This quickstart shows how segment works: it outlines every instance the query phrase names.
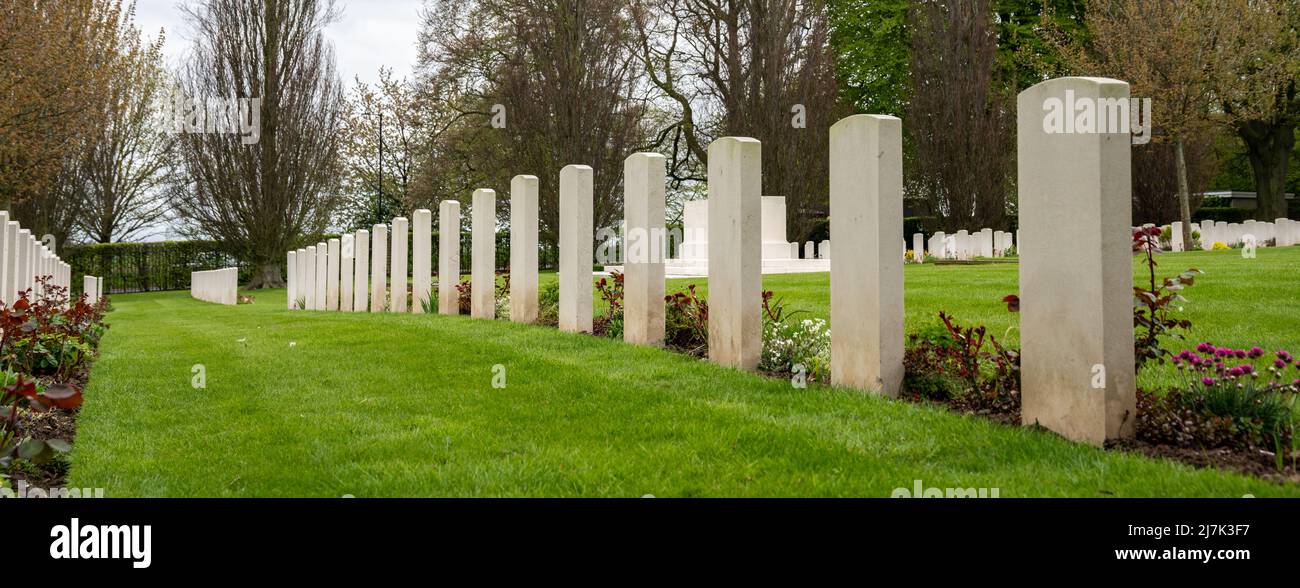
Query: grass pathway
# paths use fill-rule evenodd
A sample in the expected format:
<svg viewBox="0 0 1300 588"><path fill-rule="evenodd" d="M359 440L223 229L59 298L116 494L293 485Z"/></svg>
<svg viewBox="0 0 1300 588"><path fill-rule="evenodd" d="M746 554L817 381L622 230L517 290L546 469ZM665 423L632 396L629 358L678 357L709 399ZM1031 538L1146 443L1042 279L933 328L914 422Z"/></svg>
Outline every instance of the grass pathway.
<svg viewBox="0 0 1300 588"><path fill-rule="evenodd" d="M118 296L80 421L69 484L105 488L107 496L661 496L886 496L921 479L925 487L999 488L1001 496L1300 496L1300 489L1082 446L1042 432L1001 426L928 408L815 385L806 390L661 351L537 327L453 317L290 312L282 291L258 293L256 305L224 307L192 301L185 292ZM932 310L913 309L914 301L968 300L967 316L992 323L1005 314L996 299L1015 288L1013 267L941 268L908 268L909 331ZM1264 327L1234 326L1223 317L1224 343L1285 339L1296 332L1295 309L1279 303L1278 292L1294 297L1295 291L1270 282L1251 286L1251 319ZM1217 329L1214 312L1229 307L1246 286L1224 287L1207 280L1191 289L1196 317ZM813 312L823 303L825 276L776 276L769 285ZM1299 250L1271 261L1262 249L1255 270L1268 263L1295 280ZM1206 255L1195 262L1220 276L1235 271ZM193 367L203 365L207 388L193 388ZM496 365L505 367L506 388L491 387Z"/></svg>

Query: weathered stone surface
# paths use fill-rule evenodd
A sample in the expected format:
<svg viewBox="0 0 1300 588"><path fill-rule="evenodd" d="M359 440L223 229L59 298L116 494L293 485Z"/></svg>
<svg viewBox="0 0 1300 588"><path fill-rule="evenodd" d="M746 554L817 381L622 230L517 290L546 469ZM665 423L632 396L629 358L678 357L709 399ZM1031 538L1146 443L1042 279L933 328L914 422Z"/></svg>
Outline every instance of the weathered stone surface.
<svg viewBox="0 0 1300 588"><path fill-rule="evenodd" d="M665 333L665 279L664 260L666 230L665 225L665 157L656 153L636 153L626 159L624 167L624 198L627 245L624 285L624 339L629 343L654 346L663 345ZM781 218L781 231L784 235L784 218ZM783 242L784 247L789 251L789 243Z"/></svg>
<svg viewBox="0 0 1300 588"><path fill-rule="evenodd" d="M891 397L898 395L903 375L903 270L902 123L897 117L855 114L836 123L830 130L830 179L831 233L834 243L831 264L832 383L876 392Z"/></svg>
<svg viewBox="0 0 1300 588"><path fill-rule="evenodd" d="M356 232L354 237L355 251L354 256L355 262L352 311L357 312L367 312L369 308L369 291L370 287L369 276L369 268L370 254L369 245L371 240L370 231L362 229Z"/></svg>
<svg viewBox="0 0 1300 588"><path fill-rule="evenodd" d="M1129 86L1121 81L1099 78L1064 78L1046 81L1026 90L1018 98L1018 151L1019 223L1026 246L1019 257L1022 355L1022 414L1025 424L1039 424L1067 437L1099 445L1108 439L1133 436L1136 410L1133 326L1131 239L1131 139L1128 133L1048 133L1044 107L1051 101L1086 101L1096 104L1129 99Z"/></svg>
<svg viewBox="0 0 1300 588"><path fill-rule="evenodd" d="M341 243L339 239L328 239L327 246L326 300L325 310L332 311L337 311L339 307L340 281L341 265L340 261L341 253Z"/></svg>
<svg viewBox="0 0 1300 588"><path fill-rule="evenodd" d="M457 288L460 278L460 228L461 218L459 201L445 200L439 204L439 253L438 282L439 310L440 314L453 315L459 314L459 296Z"/></svg>
<svg viewBox="0 0 1300 588"><path fill-rule="evenodd" d="M355 267L355 248L354 234L343 234L340 239L341 248L340 257L339 304L339 311L349 312L353 310L354 300L354 280L353 275Z"/></svg>
<svg viewBox="0 0 1300 588"><path fill-rule="evenodd" d="M397 217L392 220L392 247L390 291L390 312L403 313L407 312L408 292L407 288L409 264L409 220L404 217Z"/></svg>
<svg viewBox="0 0 1300 588"><path fill-rule="evenodd" d="M413 215L412 276L412 312L418 314L426 313L426 309L432 310L431 296L432 278L432 212L427 209L417 209Z"/></svg>
<svg viewBox="0 0 1300 588"><path fill-rule="evenodd" d="M593 320L593 296L592 269L594 262L593 242L594 238L593 213L593 169L584 165L568 165L561 170L559 189L559 329L569 332L591 332Z"/></svg>
<svg viewBox="0 0 1300 588"><path fill-rule="evenodd" d="M538 178L530 175L518 175L513 178L511 184L511 226L510 273L511 321L533 324L538 318Z"/></svg>
<svg viewBox="0 0 1300 588"><path fill-rule="evenodd" d="M496 230L496 197L494 189L478 189L473 192L472 201L473 205L471 235L472 244L471 267L471 316L476 318L491 319L495 318L495 256Z"/></svg>
<svg viewBox="0 0 1300 588"><path fill-rule="evenodd" d="M745 137L723 137L710 143L708 164L709 272L709 359L722 365L752 370L757 368L762 348L761 292L762 288L761 259L761 145L758 140Z"/></svg>
<svg viewBox="0 0 1300 588"><path fill-rule="evenodd" d="M387 283L388 279L388 226L383 224L376 224L372 226L371 236L372 240L371 247L371 295L370 312L386 312L389 308Z"/></svg>

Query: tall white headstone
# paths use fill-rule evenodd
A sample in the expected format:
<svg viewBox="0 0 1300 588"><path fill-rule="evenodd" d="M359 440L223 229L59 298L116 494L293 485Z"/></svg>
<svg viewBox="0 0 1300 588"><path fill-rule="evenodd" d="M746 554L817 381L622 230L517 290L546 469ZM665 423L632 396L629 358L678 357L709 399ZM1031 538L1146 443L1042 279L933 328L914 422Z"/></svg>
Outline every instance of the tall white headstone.
<svg viewBox="0 0 1300 588"><path fill-rule="evenodd" d="M592 282L594 222L593 217L593 169L584 165L568 165L561 169L559 191L559 329L570 332L591 332L593 327L593 286Z"/></svg>
<svg viewBox="0 0 1300 588"><path fill-rule="evenodd" d="M325 310L332 311L338 311L340 287L341 263L341 243L339 239L333 238L328 240L327 245L328 250L326 284L326 305Z"/></svg>
<svg viewBox="0 0 1300 588"><path fill-rule="evenodd" d="M517 175L511 181L510 248L510 284L511 320L515 322L531 323L536 321L538 316L538 178L530 175Z"/></svg>
<svg viewBox="0 0 1300 588"><path fill-rule="evenodd" d="M354 234L343 234L340 239L340 250L339 311L350 312L354 309L354 290L355 284L354 279L356 248Z"/></svg>
<svg viewBox="0 0 1300 588"><path fill-rule="evenodd" d="M432 212L427 209L419 209L414 212L413 218L412 273L412 312L417 314L424 313L426 309L433 310L431 294L432 280Z"/></svg>
<svg viewBox="0 0 1300 588"><path fill-rule="evenodd" d="M390 312L404 313L408 311L407 306L408 293L407 285L409 250L409 220L404 217L393 218L392 225L391 248L392 246L390 293Z"/></svg>
<svg viewBox="0 0 1300 588"><path fill-rule="evenodd" d="M491 319L495 318L495 289L496 197L494 189L476 189L472 195L471 264L471 316L476 318Z"/></svg>
<svg viewBox="0 0 1300 588"><path fill-rule="evenodd" d="M745 137L723 137L712 142L709 147L708 174L709 241L708 258L710 315L708 323L709 359L722 365L752 370L757 368L762 349L761 200L761 145L758 140Z"/></svg>
<svg viewBox="0 0 1300 588"><path fill-rule="evenodd" d="M831 233L834 237L834 254L831 259L831 383L877 392L892 397L898 395L903 377L903 254L902 127L901 120L893 116L854 115L837 122L830 130L830 173Z"/></svg>
<svg viewBox="0 0 1300 588"><path fill-rule="evenodd" d="M357 312L368 312L370 303L370 275L369 271L370 251L369 247L371 240L370 231L363 229L356 231L354 240L355 248L355 262L352 311Z"/></svg>
<svg viewBox="0 0 1300 588"><path fill-rule="evenodd" d="M390 308L387 285L388 279L388 227L384 224L376 224L372 226L371 237L371 274L372 278L370 312L387 312Z"/></svg>
<svg viewBox="0 0 1300 588"><path fill-rule="evenodd" d="M624 319L624 339L629 343L654 346L662 345L665 335L665 270L664 266L665 210L665 157L657 153L635 153L627 158L624 165L625 215L627 242L624 285L625 298ZM784 217L780 225L784 233Z"/></svg>
<svg viewBox="0 0 1300 588"><path fill-rule="evenodd" d="M439 312L445 315L459 315L459 293L457 289L460 279L460 239L461 223L460 202L452 200L443 200L439 206L439 256L438 277Z"/></svg>
<svg viewBox="0 0 1300 588"><path fill-rule="evenodd" d="M1133 326L1131 239L1131 136L1126 132L1068 132L1071 113L1062 114L1063 103L1129 101L1129 84L1105 78L1063 78L1046 81L1021 92L1018 99L1018 156L1019 218L1027 248L1019 259L1022 357L1022 420L1027 424L1039 424L1072 439L1099 445L1108 439L1133 436L1136 410ZM1122 128L1097 124L1100 131Z"/></svg>

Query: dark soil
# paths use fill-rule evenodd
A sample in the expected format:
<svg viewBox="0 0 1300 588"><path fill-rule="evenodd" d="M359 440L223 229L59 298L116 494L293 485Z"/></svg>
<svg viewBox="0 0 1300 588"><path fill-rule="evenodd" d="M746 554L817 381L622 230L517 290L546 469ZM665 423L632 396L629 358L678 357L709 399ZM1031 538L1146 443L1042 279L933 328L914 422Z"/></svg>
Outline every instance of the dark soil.
<svg viewBox="0 0 1300 588"><path fill-rule="evenodd" d="M1140 454L1151 458L1172 460L1198 468L1231 471L1278 483L1300 483L1300 473L1288 458L1282 471L1277 470L1276 454L1255 448L1216 448L1202 449L1176 446L1135 439L1107 441L1105 448ZM899 397L913 403L941 406L952 412L985 418L1003 425L1022 427L1019 408L998 411L986 410L972 410L950 400L938 401L904 393Z"/></svg>
<svg viewBox="0 0 1300 588"><path fill-rule="evenodd" d="M20 412L17 422L18 437L29 437L41 440L60 439L73 443L76 433L76 422L79 411L53 408L43 412L27 410ZM40 463L26 463L9 471L12 484L23 480L31 487L46 489L65 487L68 464L65 458L60 455ZM82 370L68 382L83 391L89 377L89 368Z"/></svg>
<svg viewBox="0 0 1300 588"><path fill-rule="evenodd" d="M1281 471L1277 470L1276 454L1262 450L1250 450L1223 448L1199 449L1159 444L1133 439L1108 441L1106 448L1136 453L1153 458L1170 459L1199 468L1232 471L1279 483L1300 483L1300 474L1288 460Z"/></svg>

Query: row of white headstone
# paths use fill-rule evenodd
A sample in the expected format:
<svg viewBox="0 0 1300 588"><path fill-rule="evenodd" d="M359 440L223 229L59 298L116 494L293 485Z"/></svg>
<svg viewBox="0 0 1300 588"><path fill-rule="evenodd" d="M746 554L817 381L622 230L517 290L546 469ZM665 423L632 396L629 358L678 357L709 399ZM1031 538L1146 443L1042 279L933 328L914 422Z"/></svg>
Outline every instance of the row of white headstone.
<svg viewBox="0 0 1300 588"><path fill-rule="evenodd" d="M72 275L71 266L64 262L28 229L22 228L18 222L10 220L9 211L0 211L0 301L11 305L23 291L31 290L33 299L43 294L38 278L48 277L50 286L70 288Z"/></svg>
<svg viewBox="0 0 1300 588"><path fill-rule="evenodd" d="M806 241L803 246L803 259L829 259L830 253L830 240L822 240L818 245L813 241ZM799 243L791 243L791 257L796 259L800 257L799 252Z"/></svg>
<svg viewBox="0 0 1300 588"><path fill-rule="evenodd" d="M1129 101L1129 84L1105 78L1061 78L1040 83L1018 95L1018 142L1019 236L1002 236L1003 251L1014 243L1019 247L1022 418L1070 437L1095 444L1134 433L1135 401L1131 248L1111 246L1131 239L1131 137L1103 124L1096 131L1060 132L1046 122L1051 103L1119 104ZM855 115L837 122L830 130L831 322L832 383L895 396L904 376L902 122L891 116ZM761 144L753 138L723 137L708 147L708 348L711 361L743 369L756 369L762 349ZM363 232L289 253L291 298L312 309L384 311L388 279L386 226L376 224L374 236ZM625 340L659 346L664 336L664 267L660 257L640 255L634 236L664 234L664 157L638 152L624 162L625 219L629 240L625 270ZM560 171L559 195L560 327L568 332L592 330L592 169L571 164ZM528 322L536 318L537 178L518 175L511 184L511 319ZM495 194L488 189L474 192L473 268L474 316L490 317L495 239ZM454 287L459 275L459 204L443 202L438 306L444 313L456 313ZM416 211L414 300L429 301L429 211ZM405 292L407 223L394 219L392 288ZM958 246L952 255L970 255L987 247L981 230L981 241ZM404 313L404 296L397 296L390 310ZM365 244L373 242L373 261L367 269Z"/></svg>
<svg viewBox="0 0 1300 588"><path fill-rule="evenodd" d="M238 301L237 291L238 285L238 267L192 272L191 281L191 296L202 301L226 305L236 305Z"/></svg>
<svg viewBox="0 0 1300 588"><path fill-rule="evenodd" d="M1222 221L1202 220L1196 229L1200 234L1200 247L1207 251L1212 250L1215 243L1221 243L1229 247L1248 244L1263 247L1270 245L1279 246L1287 246L1300 245L1300 221L1291 220L1286 218L1279 218L1272 222L1261 222L1254 220L1247 220L1243 223L1229 223ZM1182 222L1173 222L1171 226L1171 248L1176 251L1182 250Z"/></svg>
<svg viewBox="0 0 1300 588"><path fill-rule="evenodd" d="M962 230L950 235L942 231L934 232L927 241L922 233L913 233L911 247L913 251L912 259L913 263L923 263L927 253L938 259L955 260L970 260L976 257L993 258L1004 257L1019 241L1019 237L1009 232L986 228L973 232Z"/></svg>
<svg viewBox="0 0 1300 588"><path fill-rule="evenodd" d="M439 258L436 264L432 258L432 211L425 209L415 210L412 222L403 216L393 219L391 225L382 224L287 253L289 309L365 312L421 313L434 311L433 272L437 271L436 311L443 314L459 314L460 248L460 202L446 200L439 205ZM511 319L523 322L534 322L537 312L537 177L517 176L511 183L511 267ZM473 193L471 292L471 315L480 318L496 317L496 193L482 188ZM579 165L562 175L562 189L569 199L574 198L582 189ZM586 173L586 192L588 203L591 199L590 173Z"/></svg>
<svg viewBox="0 0 1300 588"><path fill-rule="evenodd" d="M103 297L103 292L104 278L88 275L83 275L83 292L90 302L95 303Z"/></svg>

